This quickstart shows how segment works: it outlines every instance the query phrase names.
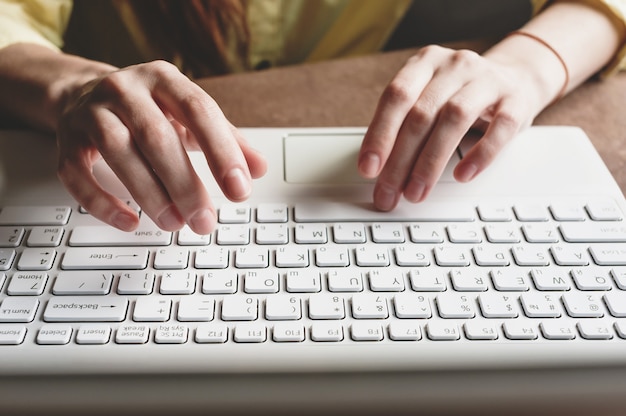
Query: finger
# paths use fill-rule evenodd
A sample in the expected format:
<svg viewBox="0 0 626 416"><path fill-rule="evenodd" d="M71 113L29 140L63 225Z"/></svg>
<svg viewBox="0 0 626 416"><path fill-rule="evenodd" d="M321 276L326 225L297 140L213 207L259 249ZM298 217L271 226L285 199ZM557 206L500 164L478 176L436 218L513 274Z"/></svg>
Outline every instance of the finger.
<svg viewBox="0 0 626 416"><path fill-rule="evenodd" d="M139 219L137 213L126 204L103 189L93 174L91 159L87 154L88 149L75 147L70 154L64 152L65 146L60 146L61 151L57 173L60 180L76 201L94 217L108 224L125 231L133 231L138 225ZM63 143L66 139L60 138L58 142Z"/></svg>
<svg viewBox="0 0 626 416"><path fill-rule="evenodd" d="M454 171L454 177L460 182L468 182L474 178L491 164L497 155L502 149L523 127L522 110L519 105L508 99L504 99L500 104L485 132L481 138L470 150L458 164Z"/></svg>
<svg viewBox="0 0 626 416"><path fill-rule="evenodd" d="M404 191L405 198L412 202L419 202L424 200L435 185L461 140L475 123L482 113L499 99L499 93L497 88L491 87L489 83L481 80L468 83L449 99L441 109L438 119L431 133L425 142L412 170Z"/></svg>
<svg viewBox="0 0 626 416"><path fill-rule="evenodd" d="M181 215L165 190L163 185L134 142L130 131L117 115L104 108L99 108L97 118L98 122L92 123L88 128L88 133L92 141L97 147L109 166L126 187L135 200L142 208L143 212L153 219L158 226L164 230L173 231L181 228L185 222Z"/></svg>
<svg viewBox="0 0 626 416"><path fill-rule="evenodd" d="M186 151L200 151L201 149L197 141L193 135L186 127L176 120L168 118L177 135L179 139Z"/></svg>
<svg viewBox="0 0 626 416"><path fill-rule="evenodd" d="M255 179L262 177L267 171L267 162L264 155L250 145L237 128L231 125L231 130L241 149L248 166L252 178ZM181 124L175 120L170 120L181 141L187 151L196 151L201 150L195 137L192 132L187 129Z"/></svg>
<svg viewBox="0 0 626 416"><path fill-rule="evenodd" d="M216 103L208 94L169 64L159 63L153 63L153 92L158 102L189 130L193 133L204 153L217 182L226 196L233 201L240 201L246 199L251 191L251 176L243 153L231 131L229 123Z"/></svg>
<svg viewBox="0 0 626 416"><path fill-rule="evenodd" d="M267 161L263 155L259 151L252 147L238 129L231 125L231 129L242 151L253 179L261 178L267 171Z"/></svg>
<svg viewBox="0 0 626 416"><path fill-rule="evenodd" d="M102 189L92 172L84 166L66 165L59 172L59 177L70 193L89 214L98 219L123 231L131 231L137 228L139 221L137 213L124 202Z"/></svg>
<svg viewBox="0 0 626 416"><path fill-rule="evenodd" d="M152 206L148 211L156 216L158 221L169 228L176 227L181 228L180 217L195 231L204 234L210 232L215 224L215 212L205 187L194 168L175 128L149 94L139 93L123 97L115 109L116 114L129 129L132 140L145 164L161 184L170 201L169 206ZM150 196L145 194L150 191L145 188L135 190L139 194L137 203L145 202L150 207L153 201L146 202Z"/></svg>
<svg viewBox="0 0 626 416"><path fill-rule="evenodd" d="M465 74L458 74L448 68L437 72L430 82L424 89L421 95L407 113L390 155L378 178L374 191L374 203L377 208L384 211L394 209L407 183L408 178L436 122L441 116L441 110L449 99L462 88L465 82Z"/></svg>
<svg viewBox="0 0 626 416"><path fill-rule="evenodd" d="M375 113L362 142L358 160L358 167L360 174L367 178L373 178L379 175L380 171L386 164L399 132L407 114L415 103L425 87L432 79L435 70L442 58L443 49L435 46L429 46L421 50L414 56L409 59L384 90L378 103Z"/></svg>

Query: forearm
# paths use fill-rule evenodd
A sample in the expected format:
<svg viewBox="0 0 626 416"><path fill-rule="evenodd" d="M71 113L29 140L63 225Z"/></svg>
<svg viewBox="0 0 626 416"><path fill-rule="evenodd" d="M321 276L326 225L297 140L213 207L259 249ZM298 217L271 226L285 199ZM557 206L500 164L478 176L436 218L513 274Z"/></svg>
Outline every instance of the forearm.
<svg viewBox="0 0 626 416"><path fill-rule="evenodd" d="M58 118L65 104L73 92L78 91L85 83L117 69L109 65L58 52L39 45L22 43L13 45L0 49L0 113L6 119L10 118L19 120L33 127L47 131L56 131Z"/></svg>
<svg viewBox="0 0 626 416"><path fill-rule="evenodd" d="M569 78L565 92L570 91L603 68L615 54L624 36L624 28L616 25L604 12L586 5L574 2L560 2L554 4L538 15L521 29L542 39L559 53L567 67ZM537 86L538 111L556 98L566 81L563 65L550 49L533 39L523 36L509 36L485 53L485 57L504 63L513 63L519 65L534 81Z"/></svg>

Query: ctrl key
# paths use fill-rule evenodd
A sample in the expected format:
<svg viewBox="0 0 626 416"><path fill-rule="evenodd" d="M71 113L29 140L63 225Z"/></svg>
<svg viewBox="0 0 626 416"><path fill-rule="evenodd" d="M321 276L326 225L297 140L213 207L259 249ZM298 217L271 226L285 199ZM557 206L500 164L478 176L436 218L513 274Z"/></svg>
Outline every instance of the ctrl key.
<svg viewBox="0 0 626 416"><path fill-rule="evenodd" d="M0 345L17 345L22 344L25 338L26 332L26 327L22 325L0 325Z"/></svg>

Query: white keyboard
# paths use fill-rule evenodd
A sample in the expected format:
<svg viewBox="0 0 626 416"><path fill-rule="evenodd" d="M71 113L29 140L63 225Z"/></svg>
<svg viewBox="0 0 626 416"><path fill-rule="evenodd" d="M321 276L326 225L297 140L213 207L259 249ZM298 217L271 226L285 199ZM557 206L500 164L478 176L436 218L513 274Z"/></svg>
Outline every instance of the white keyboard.
<svg viewBox="0 0 626 416"><path fill-rule="evenodd" d="M145 348L159 344L176 344L182 353L189 345L262 344L298 345L420 343L581 343L626 343L626 228L623 211L612 199L522 200L517 202L486 200L476 204L449 204L420 210L419 218L406 213L380 214L350 206L314 204L224 204L219 211L219 228L213 235L199 236L187 229L174 233L161 231L143 214L139 230L126 234L101 224L76 206L3 206L0 215L0 353L25 346L103 348Z"/></svg>

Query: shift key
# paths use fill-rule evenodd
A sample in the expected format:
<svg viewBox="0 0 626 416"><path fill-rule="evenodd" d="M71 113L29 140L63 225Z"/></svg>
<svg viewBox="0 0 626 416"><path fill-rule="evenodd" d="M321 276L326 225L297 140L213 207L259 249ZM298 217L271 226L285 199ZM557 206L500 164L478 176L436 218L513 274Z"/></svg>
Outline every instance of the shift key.
<svg viewBox="0 0 626 416"><path fill-rule="evenodd" d="M146 268L148 260L149 252L147 248L129 247L69 247L65 253L61 264L61 268L67 270L110 270L114 269L137 270Z"/></svg>
<svg viewBox="0 0 626 416"><path fill-rule="evenodd" d="M69 246L165 246L171 244L172 233L161 230L151 223L142 223L139 228L131 232L125 232L109 226L76 226L70 235L69 242Z"/></svg>
<svg viewBox="0 0 626 416"><path fill-rule="evenodd" d="M65 296L61 297L53 297L48 302L43 317L44 321L49 322L65 322L69 321L82 322L122 322L125 318L128 305L128 300L123 297L105 297L83 296Z"/></svg>

